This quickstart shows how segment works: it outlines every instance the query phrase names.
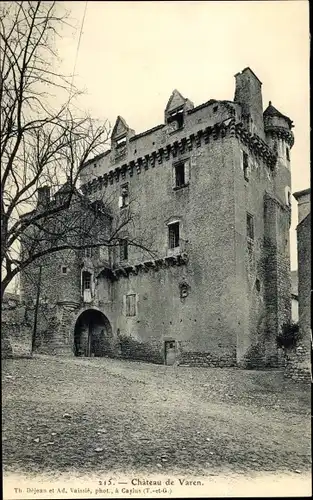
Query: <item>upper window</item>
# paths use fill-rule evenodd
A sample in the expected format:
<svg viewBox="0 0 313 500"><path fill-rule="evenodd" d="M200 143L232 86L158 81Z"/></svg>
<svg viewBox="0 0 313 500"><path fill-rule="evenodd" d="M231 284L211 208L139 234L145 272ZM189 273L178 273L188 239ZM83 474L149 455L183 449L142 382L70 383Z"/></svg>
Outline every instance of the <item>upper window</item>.
<svg viewBox="0 0 313 500"><path fill-rule="evenodd" d="M254 239L254 218L251 214L247 213L247 237L252 240Z"/></svg>
<svg viewBox="0 0 313 500"><path fill-rule="evenodd" d="M173 188L180 188L185 186L189 183L189 179L188 162L186 161L182 161L173 165Z"/></svg>
<svg viewBox="0 0 313 500"><path fill-rule="evenodd" d="M124 207L128 206L129 202L129 195L128 184L124 184L126 185L121 186L121 194L119 200L119 204L120 208L124 208Z"/></svg>
<svg viewBox="0 0 313 500"><path fill-rule="evenodd" d="M169 248L171 249L179 247L179 239L180 241L179 232L179 222L175 222L168 225L169 237Z"/></svg>
<svg viewBox="0 0 313 500"><path fill-rule="evenodd" d="M178 130L183 128L184 122L184 112L183 108L180 108L170 113L169 117L168 115L167 123L171 125L174 130Z"/></svg>
<svg viewBox="0 0 313 500"><path fill-rule="evenodd" d="M84 271L82 274L82 282L83 290L89 290L91 287L91 273Z"/></svg>
<svg viewBox="0 0 313 500"><path fill-rule="evenodd" d="M61 266L61 274L63 275L67 275L68 270L67 266Z"/></svg>
<svg viewBox="0 0 313 500"><path fill-rule="evenodd" d="M287 161L290 161L290 152L288 147L286 147L286 157Z"/></svg>
<svg viewBox="0 0 313 500"><path fill-rule="evenodd" d="M130 295L126 295L126 316L130 317L132 316L136 316L136 294L128 294Z"/></svg>
<svg viewBox="0 0 313 500"><path fill-rule="evenodd" d="M117 149L118 148L123 148L121 147L126 146L126 136L124 136L119 139L117 139L115 143Z"/></svg>
<svg viewBox="0 0 313 500"><path fill-rule="evenodd" d="M121 261L126 260L128 260L128 241L125 239L121 239L119 245L120 243L120 259Z"/></svg>

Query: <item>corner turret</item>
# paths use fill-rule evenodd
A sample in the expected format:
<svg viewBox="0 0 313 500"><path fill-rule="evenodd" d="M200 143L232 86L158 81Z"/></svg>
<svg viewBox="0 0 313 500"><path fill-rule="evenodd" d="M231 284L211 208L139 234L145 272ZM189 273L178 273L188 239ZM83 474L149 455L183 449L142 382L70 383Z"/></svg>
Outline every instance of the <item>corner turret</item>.
<svg viewBox="0 0 313 500"><path fill-rule="evenodd" d="M273 150L277 151L278 157L278 162L290 169L290 150L294 143L294 136L292 132L293 123L291 119L283 114L273 106L271 101L269 101L269 105L264 112L263 116L264 120L264 128L267 142Z"/></svg>

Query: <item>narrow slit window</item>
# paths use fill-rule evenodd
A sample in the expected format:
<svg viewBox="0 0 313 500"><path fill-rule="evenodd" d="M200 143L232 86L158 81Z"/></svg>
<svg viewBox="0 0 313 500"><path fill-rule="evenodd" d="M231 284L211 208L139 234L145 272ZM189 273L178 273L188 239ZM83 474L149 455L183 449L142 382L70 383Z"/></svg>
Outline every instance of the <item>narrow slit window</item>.
<svg viewBox="0 0 313 500"><path fill-rule="evenodd" d="M91 286L91 274L88 272L83 272L82 281L83 286L83 290L90 290Z"/></svg>
<svg viewBox="0 0 313 500"><path fill-rule="evenodd" d="M249 181L249 157L247 153L243 151L243 159L242 157L243 163L243 167L244 179L247 181Z"/></svg>
<svg viewBox="0 0 313 500"><path fill-rule="evenodd" d="M121 186L120 204L120 208L123 208L128 206L129 204L129 191L127 183L126 185Z"/></svg>
<svg viewBox="0 0 313 500"><path fill-rule="evenodd" d="M290 161L290 152L288 146L286 149L286 157L287 161Z"/></svg>
<svg viewBox="0 0 313 500"><path fill-rule="evenodd" d="M250 240L254 240L254 218L251 214L247 214L247 236Z"/></svg>
<svg viewBox="0 0 313 500"><path fill-rule="evenodd" d="M169 248L172 249L179 247L179 222L174 222L176 223L169 224L168 228L169 234Z"/></svg>
<svg viewBox="0 0 313 500"><path fill-rule="evenodd" d="M120 241L120 260L123 261L128 260L128 241L125 239L124 239Z"/></svg>

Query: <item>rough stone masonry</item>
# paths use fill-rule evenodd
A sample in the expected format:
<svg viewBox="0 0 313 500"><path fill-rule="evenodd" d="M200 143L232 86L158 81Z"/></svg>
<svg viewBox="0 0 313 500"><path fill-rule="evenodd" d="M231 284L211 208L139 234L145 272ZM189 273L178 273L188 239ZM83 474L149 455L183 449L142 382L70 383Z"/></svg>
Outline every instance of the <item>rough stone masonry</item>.
<svg viewBox="0 0 313 500"><path fill-rule="evenodd" d="M81 174L81 192L91 200L104 200L112 217L107 219L107 233L114 230L124 212L131 211L134 223L124 228L118 248L91 248L83 253L70 251L55 254L42 261L40 320L38 325L37 348L43 352L85 356L121 356L169 364L257 367L277 366L276 336L283 323L290 321L291 306L289 248L289 231L291 216L290 189L290 152L294 142L292 121L270 104L263 113L261 82L249 67L235 75L235 101L210 100L197 106L174 89L165 108L164 123L137 135L122 117L118 117L111 137L111 149L86 163ZM38 285L38 262L21 279L21 294L33 305ZM151 252L132 245L131 241L139 239Z"/></svg>

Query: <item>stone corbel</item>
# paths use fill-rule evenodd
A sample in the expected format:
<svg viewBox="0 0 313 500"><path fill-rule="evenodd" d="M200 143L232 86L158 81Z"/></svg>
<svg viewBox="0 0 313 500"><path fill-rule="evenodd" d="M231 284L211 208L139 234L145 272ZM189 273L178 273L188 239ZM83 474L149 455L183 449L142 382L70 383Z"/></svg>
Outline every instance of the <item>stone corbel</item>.
<svg viewBox="0 0 313 500"><path fill-rule="evenodd" d="M121 178L124 180L126 176L127 169L127 165L125 164L124 163L121 167L120 171L121 173Z"/></svg>
<svg viewBox="0 0 313 500"><path fill-rule="evenodd" d="M187 140L187 146L189 151L191 151L193 148L193 135L189 136L186 140Z"/></svg>
<svg viewBox="0 0 313 500"><path fill-rule="evenodd" d="M155 166L156 156L156 152L154 152L149 155L151 166L153 167Z"/></svg>
<svg viewBox="0 0 313 500"><path fill-rule="evenodd" d="M201 141L202 131L198 131L196 135L195 136L195 140L196 146L197 148L201 147Z"/></svg>
<svg viewBox="0 0 313 500"><path fill-rule="evenodd" d="M162 148L158 150L157 153L157 159L159 164L162 164L163 158L163 148Z"/></svg>
<svg viewBox="0 0 313 500"><path fill-rule="evenodd" d="M110 170L108 174L108 176L110 184L113 184L114 178L114 171L112 170Z"/></svg>
<svg viewBox="0 0 313 500"><path fill-rule="evenodd" d="M103 176L103 183L105 187L108 185L108 174L105 173Z"/></svg>
<svg viewBox="0 0 313 500"><path fill-rule="evenodd" d="M135 160L135 165L137 173L138 174L142 173L141 172L141 162L138 158L136 162Z"/></svg>
<svg viewBox="0 0 313 500"><path fill-rule="evenodd" d="M119 181L120 173L121 170L120 167L116 167L114 171L114 174L116 182L118 182Z"/></svg>

